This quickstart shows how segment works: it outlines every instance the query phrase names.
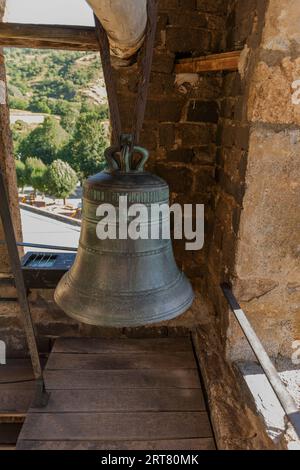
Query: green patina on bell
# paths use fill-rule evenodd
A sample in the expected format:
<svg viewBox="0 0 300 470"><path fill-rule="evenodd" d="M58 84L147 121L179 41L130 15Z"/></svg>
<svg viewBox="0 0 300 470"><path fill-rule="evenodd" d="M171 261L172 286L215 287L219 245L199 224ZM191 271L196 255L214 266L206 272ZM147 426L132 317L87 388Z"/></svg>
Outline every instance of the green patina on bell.
<svg viewBox="0 0 300 470"><path fill-rule="evenodd" d="M97 227L101 218L96 214L99 205L110 204L116 209L118 227L120 223L119 205L121 197L127 197L128 211L133 204L144 204L150 213L152 204L169 204L169 188L166 182L160 178L144 171L144 165L149 156L147 150L137 146L130 152L130 145L125 145L121 154L114 148L107 149L105 155L108 165L108 169L88 179L84 184L82 228L77 256L73 266L58 284L55 293L55 301L62 310L71 317L83 323L112 327L132 327L155 323L175 318L186 311L192 304L194 296L190 283L184 274L179 271L174 258L171 239L150 239L98 239ZM149 233L153 224L158 223L149 216ZM133 155L140 155L140 160L136 165L133 160Z"/></svg>

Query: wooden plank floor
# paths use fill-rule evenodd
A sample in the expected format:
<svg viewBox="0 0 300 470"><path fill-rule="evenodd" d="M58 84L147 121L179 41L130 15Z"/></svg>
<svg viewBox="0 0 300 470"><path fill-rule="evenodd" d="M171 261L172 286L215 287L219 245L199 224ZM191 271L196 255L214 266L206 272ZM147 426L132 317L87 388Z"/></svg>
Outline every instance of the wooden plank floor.
<svg viewBox="0 0 300 470"><path fill-rule="evenodd" d="M18 440L17 449L78 449L125 450L129 449L190 450L215 449L212 431L204 400L196 362L190 340L186 338L105 340L101 339L72 339L60 338L55 344L46 366L45 377L47 389L51 392L49 403L45 409L30 408Z"/></svg>
<svg viewBox="0 0 300 470"><path fill-rule="evenodd" d="M0 365L0 450L10 450L14 449L20 432L28 410L33 399L35 390L35 383L31 363L29 359L9 359L6 365Z"/></svg>

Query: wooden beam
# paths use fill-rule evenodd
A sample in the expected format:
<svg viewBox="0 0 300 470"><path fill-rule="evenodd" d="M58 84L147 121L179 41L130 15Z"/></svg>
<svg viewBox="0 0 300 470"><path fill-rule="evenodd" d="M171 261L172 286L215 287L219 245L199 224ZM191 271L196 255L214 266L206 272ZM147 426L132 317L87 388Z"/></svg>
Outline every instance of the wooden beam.
<svg viewBox="0 0 300 470"><path fill-rule="evenodd" d="M0 46L7 47L38 48L90 51L99 51L99 47L94 27L69 26L53 25L41 25L10 23L0 23Z"/></svg>
<svg viewBox="0 0 300 470"><path fill-rule="evenodd" d="M176 73L195 73L208 72L230 70L237 70L240 57L242 51L233 51L229 52L211 55L201 57L197 58L185 59L179 60L176 66Z"/></svg>

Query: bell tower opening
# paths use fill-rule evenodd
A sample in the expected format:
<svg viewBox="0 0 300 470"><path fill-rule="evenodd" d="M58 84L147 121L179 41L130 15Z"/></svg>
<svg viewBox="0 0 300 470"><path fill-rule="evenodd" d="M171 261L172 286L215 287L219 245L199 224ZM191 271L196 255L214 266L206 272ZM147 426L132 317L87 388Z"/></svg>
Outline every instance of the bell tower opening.
<svg viewBox="0 0 300 470"><path fill-rule="evenodd" d="M22 48L6 48L4 52L7 77L9 108L21 212L21 218L24 243L40 243L42 237L44 245L77 247L79 236L82 207L82 183L85 178L104 168L104 150L109 145L110 133L106 88L103 76L99 53L95 51L81 51L67 44L65 50ZM63 11L59 11L59 2L51 2L44 5L35 0L30 0L21 4L14 0L7 0L4 21L9 24L21 23L25 25L75 25L79 27L91 27L93 23L92 11L84 1L66 2ZM68 219L63 217L68 217L77 220L79 225L68 225ZM35 247L25 248L25 252L35 250Z"/></svg>

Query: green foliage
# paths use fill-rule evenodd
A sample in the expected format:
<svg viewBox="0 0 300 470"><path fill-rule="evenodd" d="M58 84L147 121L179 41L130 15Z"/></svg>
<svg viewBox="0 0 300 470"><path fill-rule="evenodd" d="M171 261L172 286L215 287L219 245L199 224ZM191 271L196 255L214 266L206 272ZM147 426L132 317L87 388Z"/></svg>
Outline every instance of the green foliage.
<svg viewBox="0 0 300 470"><path fill-rule="evenodd" d="M47 180L46 178L47 166L43 164L44 166L38 169L35 170L33 174L31 180L31 186L36 190L42 193L43 194L45 194L47 190Z"/></svg>
<svg viewBox="0 0 300 470"><path fill-rule="evenodd" d="M74 130L77 118L78 118L80 110L80 103L74 103L63 100L53 100L52 103L52 112L60 116L61 118L60 124L67 132L71 134Z"/></svg>
<svg viewBox="0 0 300 470"><path fill-rule="evenodd" d="M93 113L97 119L104 120L108 120L109 118L109 114L108 105L106 104L93 104L86 100L84 100L81 105L81 113Z"/></svg>
<svg viewBox="0 0 300 470"><path fill-rule="evenodd" d="M9 91L9 95L16 98L23 98L24 100L24 93L16 86L10 82L9 85L8 89Z"/></svg>
<svg viewBox="0 0 300 470"><path fill-rule="evenodd" d="M56 99L75 102L80 102L85 94L84 88L88 88L98 77L101 70L99 55L91 53L81 52L42 51L27 49L18 50L16 49L5 49L5 53L8 81L8 90L10 99L15 98L26 98L30 103L30 109L34 112L40 112L39 101L47 104L51 109L50 104L48 100L56 100Z"/></svg>
<svg viewBox="0 0 300 470"><path fill-rule="evenodd" d="M18 160L16 160L15 163L16 168L17 182L18 188L19 188L23 189L26 184L26 170L25 165L22 161Z"/></svg>
<svg viewBox="0 0 300 470"><path fill-rule="evenodd" d="M51 110L48 104L48 102L47 98L38 96L33 96L28 105L28 110L32 112L39 113L51 114Z"/></svg>
<svg viewBox="0 0 300 470"><path fill-rule="evenodd" d="M21 142L18 149L19 152L23 161L32 155L34 155L42 160L46 164L51 164L57 157L61 149L68 139L68 135L55 118L49 118L51 117L45 119L43 124L39 126L29 133Z"/></svg>
<svg viewBox="0 0 300 470"><path fill-rule="evenodd" d="M57 79L48 79L36 84L35 88L38 94L45 97L59 99L69 100L73 100L76 94L76 88L74 84L73 84L71 80L66 80L59 78Z"/></svg>
<svg viewBox="0 0 300 470"><path fill-rule="evenodd" d="M30 127L27 124L20 120L19 120L15 122L15 124L11 126L14 149L15 156L19 156L19 146L23 139L27 136L30 131Z"/></svg>
<svg viewBox="0 0 300 470"><path fill-rule="evenodd" d="M18 50L10 49L5 51L6 57L7 69L10 76L14 79L14 85L18 86L15 82L20 83L27 80L33 79L37 77L42 73L43 69L43 60L35 60L35 53L29 49Z"/></svg>
<svg viewBox="0 0 300 470"><path fill-rule="evenodd" d="M26 159L25 164L25 183L30 186L31 186L36 190L40 191L41 193L45 193L47 180L46 175L47 167L40 159L31 157Z"/></svg>
<svg viewBox="0 0 300 470"><path fill-rule="evenodd" d="M75 190L78 180L76 173L70 166L67 162L64 162L58 159L56 160L48 167L46 176L47 182L47 191L53 196L57 198L61 198L65 199Z"/></svg>
<svg viewBox="0 0 300 470"><path fill-rule="evenodd" d="M102 122L96 114L92 112L93 113L81 113L77 121L75 129L69 143L65 147L62 152L63 159L69 162L81 178L85 178L104 169L105 165L104 155L104 151L108 145L105 129Z"/></svg>
<svg viewBox="0 0 300 470"><path fill-rule="evenodd" d="M29 157L34 156L40 159L47 165L59 158L66 161L77 171L81 178L86 177L103 169L105 165L103 156L104 150L107 145L107 129L102 125L102 120L108 120L108 104L98 104L88 97L87 91L101 76L101 68L99 54L88 52L52 51L24 49L6 49L5 53L8 79L8 87L10 106L15 108L35 112L49 114L49 118L45 119L44 123L33 129L34 125L16 123L12 128L15 155L24 162ZM60 122L56 119L51 115L59 116Z"/></svg>
<svg viewBox="0 0 300 470"><path fill-rule="evenodd" d="M23 110L27 110L28 108L28 100L20 97L9 96L9 107L12 109Z"/></svg>

